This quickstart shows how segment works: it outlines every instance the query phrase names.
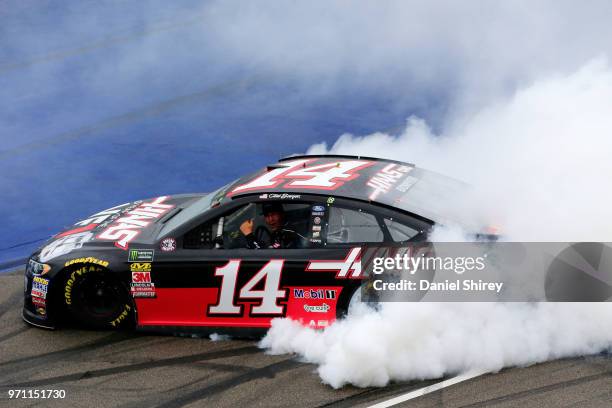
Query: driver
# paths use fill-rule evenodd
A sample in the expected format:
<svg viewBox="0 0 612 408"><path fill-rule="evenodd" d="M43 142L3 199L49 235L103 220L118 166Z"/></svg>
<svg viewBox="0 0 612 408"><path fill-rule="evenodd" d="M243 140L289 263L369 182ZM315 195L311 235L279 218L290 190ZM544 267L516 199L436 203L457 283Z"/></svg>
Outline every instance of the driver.
<svg viewBox="0 0 612 408"><path fill-rule="evenodd" d="M263 203L263 213L267 228L263 226L259 227L253 233L253 219L249 219L243 222L240 227L241 233L245 236L247 243L247 247L252 249L267 248L297 248L300 241L298 234L291 230L285 228L285 214L284 209L281 203Z"/></svg>

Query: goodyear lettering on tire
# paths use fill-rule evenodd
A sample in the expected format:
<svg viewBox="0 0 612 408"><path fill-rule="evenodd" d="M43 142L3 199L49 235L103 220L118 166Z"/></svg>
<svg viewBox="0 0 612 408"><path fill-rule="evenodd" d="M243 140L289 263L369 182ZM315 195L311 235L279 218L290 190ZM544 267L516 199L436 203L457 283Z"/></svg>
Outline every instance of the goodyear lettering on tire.
<svg viewBox="0 0 612 408"><path fill-rule="evenodd" d="M64 290L64 294L65 302L68 305L72 304L72 290L75 282L78 277L83 275L89 272L96 271L98 268L95 266L85 266L76 270L71 273L69 278L66 283Z"/></svg>
<svg viewBox="0 0 612 408"><path fill-rule="evenodd" d="M120 315L114 320L110 323L113 327L118 327L122 321L123 322L126 319L129 314L131 308L127 303L124 307L124 309Z"/></svg>

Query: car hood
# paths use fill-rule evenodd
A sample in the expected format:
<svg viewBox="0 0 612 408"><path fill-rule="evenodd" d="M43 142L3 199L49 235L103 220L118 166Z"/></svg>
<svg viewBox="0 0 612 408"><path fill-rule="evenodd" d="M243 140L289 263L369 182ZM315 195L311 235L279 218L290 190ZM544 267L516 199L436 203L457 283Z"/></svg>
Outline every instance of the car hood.
<svg viewBox="0 0 612 408"><path fill-rule="evenodd" d="M203 194L185 194L173 196L163 196L126 203L98 212L76 223L53 237L42 246L37 255L41 262L46 262L57 257L70 253L85 246L90 247L94 246L101 247L113 246L126 251L131 244L152 244L158 231L165 222L195 200L203 196Z"/></svg>

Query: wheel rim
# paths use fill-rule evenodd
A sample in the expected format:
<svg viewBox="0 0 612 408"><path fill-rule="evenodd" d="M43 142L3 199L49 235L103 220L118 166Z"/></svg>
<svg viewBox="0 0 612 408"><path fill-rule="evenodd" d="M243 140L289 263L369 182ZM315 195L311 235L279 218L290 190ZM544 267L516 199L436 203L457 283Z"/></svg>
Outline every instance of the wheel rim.
<svg viewBox="0 0 612 408"><path fill-rule="evenodd" d="M96 319L112 319L122 312L121 293L121 289L113 280L103 276L87 276L81 284L79 300L82 310L89 316Z"/></svg>

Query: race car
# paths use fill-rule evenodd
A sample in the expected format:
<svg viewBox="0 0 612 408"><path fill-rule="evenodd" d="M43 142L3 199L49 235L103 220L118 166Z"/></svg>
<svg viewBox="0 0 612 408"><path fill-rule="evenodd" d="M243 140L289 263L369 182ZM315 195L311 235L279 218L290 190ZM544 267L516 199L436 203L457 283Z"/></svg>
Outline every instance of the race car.
<svg viewBox="0 0 612 408"><path fill-rule="evenodd" d="M291 318L311 327L324 328L347 312L351 301L355 301L362 278L361 259L362 245L426 241L431 226L443 221L454 192L464 187L456 180L401 162L364 156L290 156L208 194L189 194L157 197L124 204L96 213L51 238L29 258L25 272L24 320L35 326L52 329L67 323L102 329L133 328L143 331L176 333L225 329L229 332L267 329L275 317Z"/></svg>

